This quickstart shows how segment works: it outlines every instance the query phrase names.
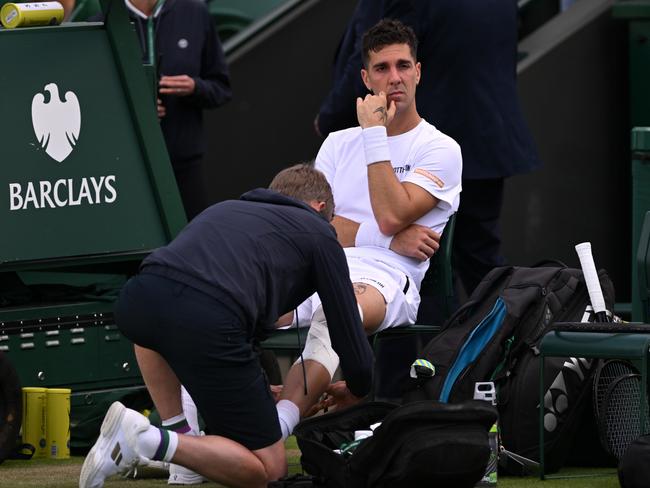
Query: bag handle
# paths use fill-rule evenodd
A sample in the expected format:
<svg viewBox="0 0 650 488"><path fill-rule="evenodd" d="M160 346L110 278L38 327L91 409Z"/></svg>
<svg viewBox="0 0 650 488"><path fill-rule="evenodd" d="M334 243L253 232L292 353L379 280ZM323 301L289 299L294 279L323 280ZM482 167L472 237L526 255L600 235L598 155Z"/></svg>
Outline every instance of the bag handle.
<svg viewBox="0 0 650 488"><path fill-rule="evenodd" d="M19 446L12 452L7 456L7 459L18 460L30 460L34 456L36 449L32 444L25 443Z"/></svg>

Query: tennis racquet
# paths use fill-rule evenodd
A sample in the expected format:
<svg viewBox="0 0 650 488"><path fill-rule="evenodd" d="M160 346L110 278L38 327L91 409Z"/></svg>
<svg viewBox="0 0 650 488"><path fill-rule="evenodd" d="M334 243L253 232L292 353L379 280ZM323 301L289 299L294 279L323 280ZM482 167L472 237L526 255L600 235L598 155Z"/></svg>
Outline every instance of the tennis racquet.
<svg viewBox="0 0 650 488"><path fill-rule="evenodd" d="M610 322L607 312L605 302L593 257L590 242L584 242L575 246L580 262L591 303L595 318L595 322Z"/></svg>
<svg viewBox="0 0 650 488"><path fill-rule="evenodd" d="M645 413L646 425L640 426L641 409L639 404L641 384L641 378L637 370L630 364L624 361L607 361L602 370L609 369L611 374L601 374L600 393L599 416L598 421L601 443L606 450L620 460L625 453L631 442L648 430L647 419L647 410Z"/></svg>

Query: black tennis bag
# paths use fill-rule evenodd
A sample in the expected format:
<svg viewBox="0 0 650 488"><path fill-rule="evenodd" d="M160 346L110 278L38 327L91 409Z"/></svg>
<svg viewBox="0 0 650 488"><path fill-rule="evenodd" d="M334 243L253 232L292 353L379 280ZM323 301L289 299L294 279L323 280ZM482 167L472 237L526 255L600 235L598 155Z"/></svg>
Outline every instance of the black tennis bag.
<svg viewBox="0 0 650 488"><path fill-rule="evenodd" d="M405 396L405 401L427 398L444 402L458 402L473 398L476 382L492 381L496 384L502 444L508 450L535 460L539 460L539 342L554 322L581 322L590 303L582 271L564 266L555 261L541 266L527 267L501 267L493 269L482 281L465 304L445 323L440 333L425 346L422 356L435 366L435 375L428 379L414 381L411 392ZM544 373L546 394L543 406L545 410L546 469L551 472L562 466L572 447L573 437L583 415L591 415L591 409L586 409L591 398L592 377L598 361L567 357L546 359ZM602 269L599 276L607 307L611 311L614 301L613 283Z"/></svg>
<svg viewBox="0 0 650 488"><path fill-rule="evenodd" d="M618 476L621 488L647 488L650 483L650 435L643 435L632 442L623 456L618 467Z"/></svg>
<svg viewBox="0 0 650 488"><path fill-rule="evenodd" d="M308 419L300 423L294 430L301 453L301 463L305 471L314 477L314 487L325 488L408 488L429 486L454 488L473 487L484 475L490 456L488 433L497 416L496 409L486 402L472 401L453 405L430 401L421 401L400 406L381 402L362 403L345 410ZM383 422L374 431L374 435L362 441L351 456L334 451L353 442L355 430L367 430L376 422Z"/></svg>

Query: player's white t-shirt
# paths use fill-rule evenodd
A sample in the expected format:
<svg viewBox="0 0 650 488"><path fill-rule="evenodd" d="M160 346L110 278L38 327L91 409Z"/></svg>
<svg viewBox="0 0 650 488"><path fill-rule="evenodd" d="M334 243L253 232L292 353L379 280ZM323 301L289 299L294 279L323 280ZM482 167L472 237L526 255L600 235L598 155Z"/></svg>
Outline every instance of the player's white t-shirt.
<svg viewBox="0 0 650 488"><path fill-rule="evenodd" d="M458 208L461 189L462 160L459 144L423 119L414 129L399 135L388 137L391 163L400 182L409 182L420 186L438 199L439 203L429 212L415 222L441 234L448 219ZM333 190L336 214L359 223L375 219L370 202L366 164L361 127L357 127L331 133L323 143L317 156L315 166L324 173ZM370 246L345 248L347 257L361 257L374 259L401 270L413 280L418 289L429 265L429 261L422 262L413 258L404 257L386 248Z"/></svg>

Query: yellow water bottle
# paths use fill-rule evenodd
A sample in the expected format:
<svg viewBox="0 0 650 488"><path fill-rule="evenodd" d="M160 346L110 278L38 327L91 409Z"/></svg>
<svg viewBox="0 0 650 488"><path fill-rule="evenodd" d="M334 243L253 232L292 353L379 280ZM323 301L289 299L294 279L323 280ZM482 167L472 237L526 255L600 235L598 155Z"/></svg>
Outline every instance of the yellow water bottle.
<svg viewBox="0 0 650 488"><path fill-rule="evenodd" d="M51 388L47 390L47 416L46 441L48 456L53 459L68 459L70 456L70 400L71 390L63 388Z"/></svg>
<svg viewBox="0 0 650 488"><path fill-rule="evenodd" d="M33 458L47 457L46 440L46 415L47 389L36 387L22 387L23 407L22 430L22 442L33 446L35 450Z"/></svg>

